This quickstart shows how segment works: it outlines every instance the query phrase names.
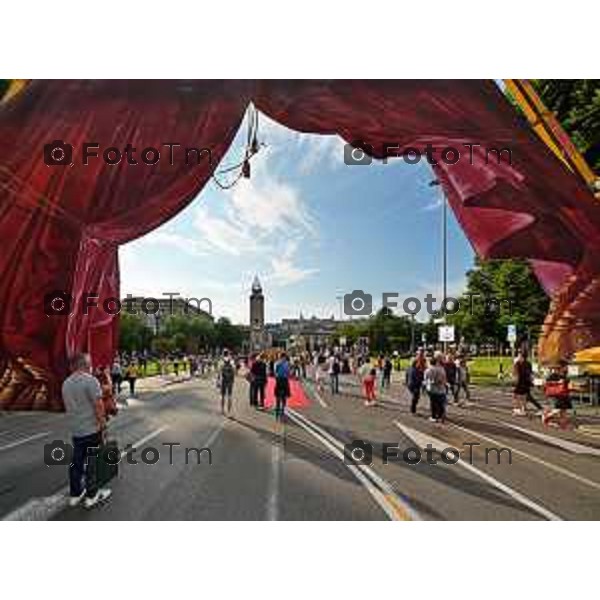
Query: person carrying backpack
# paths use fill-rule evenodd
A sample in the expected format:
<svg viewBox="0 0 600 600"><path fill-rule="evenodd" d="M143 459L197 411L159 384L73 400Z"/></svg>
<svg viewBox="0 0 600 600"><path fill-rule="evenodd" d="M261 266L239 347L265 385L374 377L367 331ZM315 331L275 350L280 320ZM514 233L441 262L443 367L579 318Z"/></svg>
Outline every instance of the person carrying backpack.
<svg viewBox="0 0 600 600"><path fill-rule="evenodd" d="M221 411L224 416L225 414L225 399L227 396L227 414L231 414L232 404L232 397L233 387L236 371L233 359L230 355L229 351L225 350L223 354L223 359L219 369L219 380L221 396Z"/></svg>
<svg viewBox="0 0 600 600"><path fill-rule="evenodd" d="M430 421L435 422L445 422L446 413L447 377L442 353L436 351L429 367L425 372L424 377L425 386L430 397L431 413Z"/></svg>

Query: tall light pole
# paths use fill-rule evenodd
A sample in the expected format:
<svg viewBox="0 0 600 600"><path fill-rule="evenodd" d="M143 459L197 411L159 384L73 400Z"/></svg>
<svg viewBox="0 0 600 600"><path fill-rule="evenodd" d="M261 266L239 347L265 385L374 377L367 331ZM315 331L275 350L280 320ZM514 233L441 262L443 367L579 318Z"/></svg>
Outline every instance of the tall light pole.
<svg viewBox="0 0 600 600"><path fill-rule="evenodd" d="M443 255L443 310L444 324L446 321L446 311L447 285L447 201L445 196L442 191L442 233Z"/></svg>
<svg viewBox="0 0 600 600"><path fill-rule="evenodd" d="M442 269L442 282L443 286L442 307L442 316L444 324L446 324L446 311L447 285L447 206L447 198L441 189L442 199L442 260L443 264ZM436 179L429 182L430 187L436 187L441 185L440 180ZM446 340L443 343L443 351L446 352Z"/></svg>
<svg viewBox="0 0 600 600"><path fill-rule="evenodd" d="M343 295L342 291L338 290L336 297L336 300L338 300L339 306L339 317L340 321L342 321L343 315L343 305L342 303L343 299Z"/></svg>

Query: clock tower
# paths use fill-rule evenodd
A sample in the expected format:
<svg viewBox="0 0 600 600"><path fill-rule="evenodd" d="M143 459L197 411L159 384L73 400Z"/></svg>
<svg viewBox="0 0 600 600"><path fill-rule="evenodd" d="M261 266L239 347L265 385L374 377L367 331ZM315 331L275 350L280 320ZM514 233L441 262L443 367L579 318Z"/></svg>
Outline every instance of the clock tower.
<svg viewBox="0 0 600 600"><path fill-rule="evenodd" d="M251 351L259 351L267 348L269 344L268 340L268 336L265 330L264 296L261 284L257 276L255 276L251 289L250 300L250 347Z"/></svg>

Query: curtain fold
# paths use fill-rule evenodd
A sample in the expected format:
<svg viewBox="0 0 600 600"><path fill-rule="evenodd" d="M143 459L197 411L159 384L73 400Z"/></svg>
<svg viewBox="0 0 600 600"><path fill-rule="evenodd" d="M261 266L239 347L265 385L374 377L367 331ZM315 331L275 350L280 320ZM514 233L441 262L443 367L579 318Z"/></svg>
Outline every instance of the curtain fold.
<svg viewBox="0 0 600 600"><path fill-rule="evenodd" d="M251 84L247 82L203 81L76 81L33 81L21 96L0 107L0 237L3 247L0 263L0 409L62 409L58 385L66 373L68 356L75 351L90 350L95 365L110 364L116 340L117 320L97 309L83 315L82 294L99 292L100 300L119 294L117 255L118 245L137 238L172 218L200 192L230 145L250 100ZM153 147L168 153L165 143L182 144L173 148L173 161L162 158L156 165L109 165L94 157L84 166L78 154L84 142L97 142L101 150L113 146L122 150L129 142L135 149L138 162L142 148ZM74 166L47 166L43 159L43 145L58 139L73 145ZM67 316L46 316L44 298L59 289L73 297L73 313ZM185 164L184 148L210 148L212 160L191 161Z"/></svg>

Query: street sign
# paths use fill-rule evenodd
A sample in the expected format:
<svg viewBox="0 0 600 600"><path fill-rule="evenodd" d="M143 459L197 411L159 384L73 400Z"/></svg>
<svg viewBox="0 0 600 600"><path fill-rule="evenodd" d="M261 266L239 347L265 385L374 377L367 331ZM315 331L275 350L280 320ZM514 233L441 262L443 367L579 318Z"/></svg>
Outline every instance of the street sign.
<svg viewBox="0 0 600 600"><path fill-rule="evenodd" d="M454 342L455 338L454 325L444 325L438 327L438 338L440 342Z"/></svg>
<svg viewBox="0 0 600 600"><path fill-rule="evenodd" d="M510 323L507 327L507 341L512 343L516 342L517 338L517 332L516 325Z"/></svg>

